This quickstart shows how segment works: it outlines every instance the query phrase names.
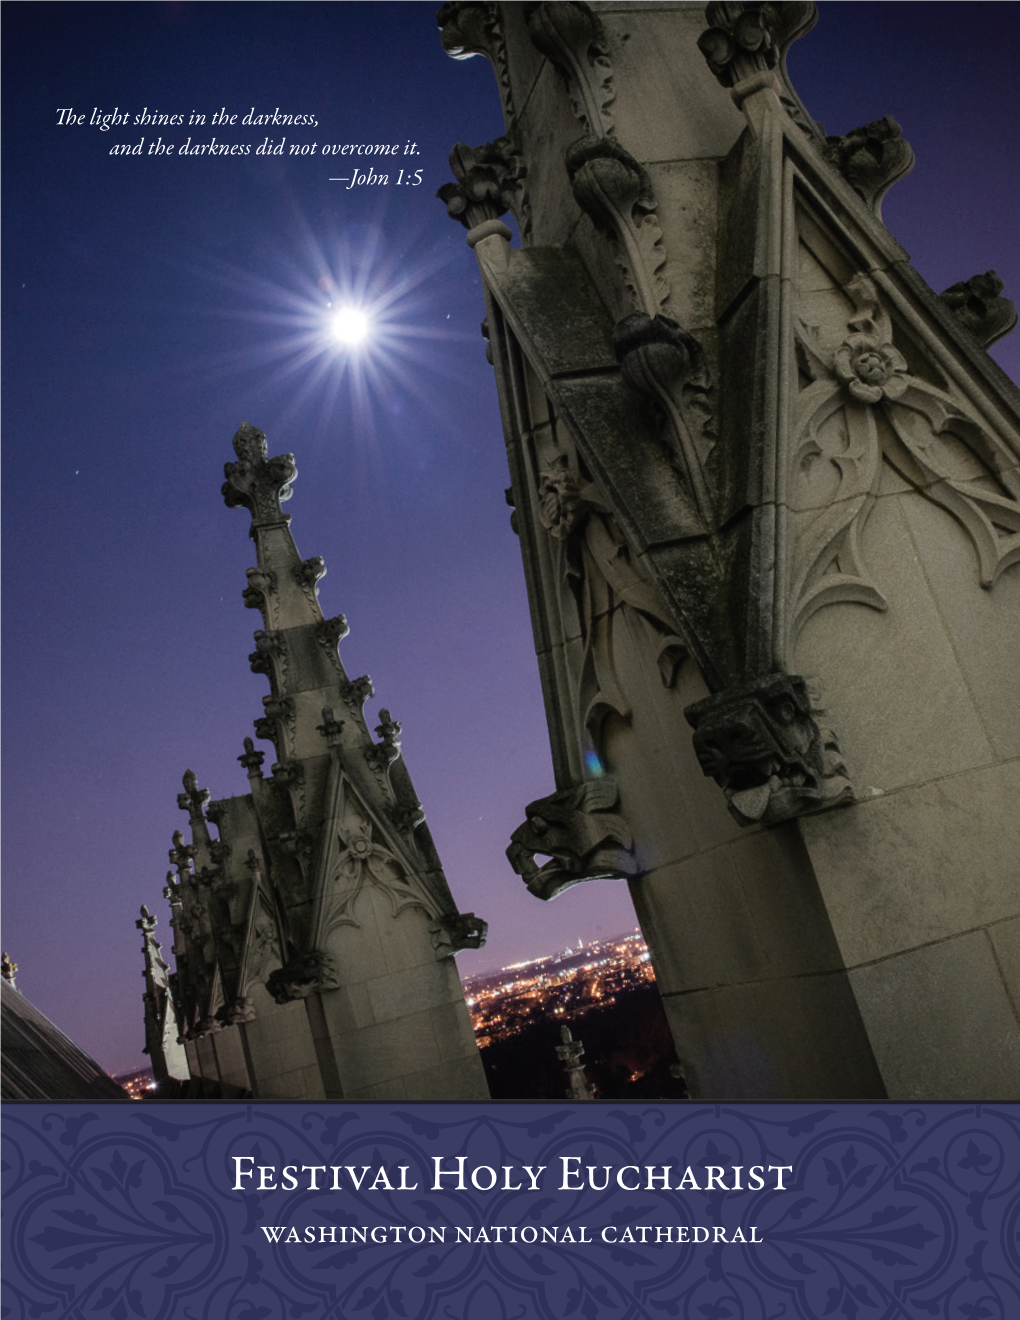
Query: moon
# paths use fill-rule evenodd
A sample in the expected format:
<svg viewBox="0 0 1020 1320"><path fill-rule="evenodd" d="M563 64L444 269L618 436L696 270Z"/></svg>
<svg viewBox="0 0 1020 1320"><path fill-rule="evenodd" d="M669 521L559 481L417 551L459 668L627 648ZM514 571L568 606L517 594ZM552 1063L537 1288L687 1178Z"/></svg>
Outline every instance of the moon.
<svg viewBox="0 0 1020 1320"><path fill-rule="evenodd" d="M334 341L341 345L353 347L365 341L369 336L371 329L371 321L364 310L356 306L349 305L340 307L332 312L329 322L330 334Z"/></svg>

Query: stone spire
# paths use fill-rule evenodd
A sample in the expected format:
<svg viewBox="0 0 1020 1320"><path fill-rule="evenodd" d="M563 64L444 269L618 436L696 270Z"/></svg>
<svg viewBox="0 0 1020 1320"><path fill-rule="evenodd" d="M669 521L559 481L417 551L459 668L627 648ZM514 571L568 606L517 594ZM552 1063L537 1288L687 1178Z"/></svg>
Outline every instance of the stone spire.
<svg viewBox="0 0 1020 1320"><path fill-rule="evenodd" d="M162 945L155 939L156 917L142 904L140 918L134 923L143 935L143 945L145 990L143 994L145 1031L144 1053L148 1054L157 1086L167 1098L173 1096L174 1084L187 1081L190 1076L185 1049L179 1035L180 1030L171 989L171 972L161 953Z"/></svg>
<svg viewBox="0 0 1020 1320"><path fill-rule="evenodd" d="M193 1071L259 1095L371 1095L390 1085L394 1094L485 1094L484 1081L451 954L484 943L486 923L457 910L401 751L401 725L381 709L374 739L363 709L374 688L367 675L350 680L337 650L349 630L344 615L324 617L317 598L324 560L300 558L283 508L297 474L292 454L270 459L264 433L243 423L233 440L237 460L226 464L223 494L227 507L248 509L257 563L248 572L243 604L262 615L249 665L270 684L253 732L276 752L265 772L265 755L248 736L238 761L248 775L248 794L213 802L189 770L177 804L189 815L192 843L176 836L172 856L181 877L171 888L182 994ZM406 1056L377 1042L411 1031Z"/></svg>
<svg viewBox="0 0 1020 1320"><path fill-rule="evenodd" d="M589 1100L594 1098L594 1093L587 1080L584 1065L581 1061L584 1053L584 1044L579 1040L574 1040L570 1027L564 1023L560 1028L561 1044L555 1047L558 1059L562 1062L568 1085L565 1091L566 1098L574 1100Z"/></svg>

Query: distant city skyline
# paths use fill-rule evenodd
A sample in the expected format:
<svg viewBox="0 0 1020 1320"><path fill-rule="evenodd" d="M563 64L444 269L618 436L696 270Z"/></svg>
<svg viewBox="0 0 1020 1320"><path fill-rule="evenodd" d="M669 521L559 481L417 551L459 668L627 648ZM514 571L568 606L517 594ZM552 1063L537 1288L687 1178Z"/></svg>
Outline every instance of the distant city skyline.
<svg viewBox="0 0 1020 1320"><path fill-rule="evenodd" d="M271 453L294 452L299 474L288 510L301 554L324 556L323 611L349 618L343 664L375 682L370 724L383 706L403 725L402 745L459 907L489 920L488 947L458 956L462 976L635 925L624 883L580 885L549 905L533 899L503 855L527 803L554 790L520 557L502 492L509 483L493 380L478 327L485 311L473 255L433 194L450 176L446 160L454 142L483 143L503 132L494 77L483 59L451 62L439 46L432 4L170 4L5 4L4 179L13 202L4 210L5 454L4 510L6 719L3 946L20 965L18 988L111 1074L142 1065L141 943L133 925L143 902L156 914L166 955L172 941L162 890L183 772L190 767L215 799L245 792L241 745L261 711L266 680L247 671L256 619L240 599L253 558L244 521L218 494L232 435L244 419L266 431ZM1012 68L1020 27L1017 5L820 4L820 24L792 50L791 77L810 112L837 133L892 113L917 154L917 168L886 197L883 217L935 291L992 267L1020 297L1018 86ZM317 127L261 130L326 143L414 142L422 184L369 190L330 182L334 158L255 156L260 128L204 125L202 133L254 148L241 157L110 156L110 146L149 137L149 127L57 124L61 107L84 112L289 112L317 117ZM329 340L330 318L346 300L374 308L375 339L361 347ZM992 357L1020 376L1020 335L994 346Z"/></svg>

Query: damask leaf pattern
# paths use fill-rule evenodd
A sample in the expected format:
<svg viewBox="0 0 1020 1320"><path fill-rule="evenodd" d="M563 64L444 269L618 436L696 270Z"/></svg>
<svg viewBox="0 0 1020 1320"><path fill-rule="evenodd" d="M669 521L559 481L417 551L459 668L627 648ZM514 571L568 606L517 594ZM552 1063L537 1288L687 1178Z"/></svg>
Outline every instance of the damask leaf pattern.
<svg viewBox="0 0 1020 1320"><path fill-rule="evenodd" d="M654 1320L669 1315L691 1320L857 1320L931 1316L946 1320L1001 1320L1020 1313L1020 1113L1011 1106L676 1106L347 1105L337 1114L317 1105L161 1106L158 1112L177 1140L154 1138L140 1106L110 1106L65 1143L66 1123L30 1105L12 1110L6 1126L7 1271L4 1314L14 1320L62 1315L123 1320L340 1320ZM344 1175L343 1191L233 1192L230 1159L236 1152L264 1163L369 1168L359 1191ZM683 1171L689 1164L700 1176L700 1190L560 1191L561 1159L569 1154L600 1181L606 1167ZM498 1176L491 1191L431 1189L434 1156L448 1167L462 1155L468 1168L545 1168L537 1191L504 1189ZM785 1191L748 1190L748 1169L790 1166ZM412 1194L368 1189L379 1166L409 1169ZM262 1225L311 1226L314 1241L268 1242ZM700 1225L699 1245L655 1238ZM723 1187L705 1191L704 1165L723 1168ZM717 1227L728 1237L738 1228L755 1244L710 1240ZM377 1226L387 1241L365 1236Z"/></svg>

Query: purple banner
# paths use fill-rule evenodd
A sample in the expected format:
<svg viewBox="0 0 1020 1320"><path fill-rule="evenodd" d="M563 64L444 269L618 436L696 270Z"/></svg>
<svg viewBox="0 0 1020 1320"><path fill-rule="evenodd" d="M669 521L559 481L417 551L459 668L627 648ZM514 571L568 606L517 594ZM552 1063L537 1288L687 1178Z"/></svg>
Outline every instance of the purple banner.
<svg viewBox="0 0 1020 1320"><path fill-rule="evenodd" d="M4 1106L5 1254L4 1317L217 1320L392 1320L541 1320L688 1317L694 1320L944 1317L954 1320L1009 1320L1020 1315L1020 1106L1008 1104L483 1104L142 1102L98 1104L12 1103Z"/></svg>

